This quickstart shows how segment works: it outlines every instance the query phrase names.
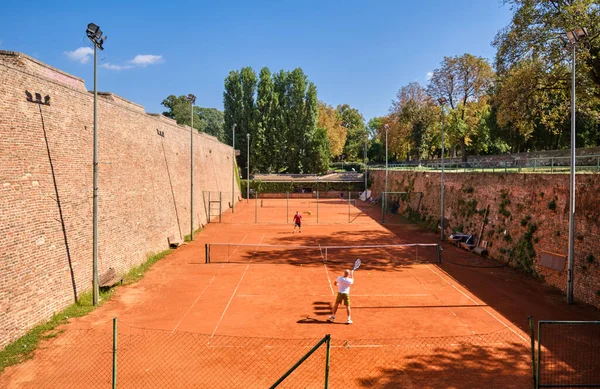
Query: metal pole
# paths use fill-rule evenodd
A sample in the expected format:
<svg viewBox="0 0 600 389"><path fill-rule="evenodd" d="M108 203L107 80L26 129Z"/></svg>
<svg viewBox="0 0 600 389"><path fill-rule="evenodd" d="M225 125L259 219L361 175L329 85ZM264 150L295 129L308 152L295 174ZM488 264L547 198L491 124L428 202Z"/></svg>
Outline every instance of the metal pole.
<svg viewBox="0 0 600 389"><path fill-rule="evenodd" d="M445 165L444 156L445 152L444 135L444 105L442 105L442 130L441 134L442 150L441 162L442 166L441 181L441 241L444 242L444 232L445 228L444 221L445 212L444 203L444 193L445 181L444 183L445 175L444 177L445 169Z"/></svg>
<svg viewBox="0 0 600 389"><path fill-rule="evenodd" d="M331 349L330 340L330 336L328 333L326 336L327 341L326 342L326 360L325 381L325 389L329 389L329 382L330 362L330 347Z"/></svg>
<svg viewBox="0 0 600 389"><path fill-rule="evenodd" d="M385 185L385 191L387 194L388 190L388 125L385 125L386 135L386 154L385 152L386 158L386 166Z"/></svg>
<svg viewBox="0 0 600 389"><path fill-rule="evenodd" d="M232 205L231 203L232 209L232 213L236 212L235 211L235 129L236 125L234 122L232 130L232 149L233 147L232 154Z"/></svg>
<svg viewBox="0 0 600 389"><path fill-rule="evenodd" d="M367 198L366 196L368 188L367 187L367 172L368 172L366 160L367 158L367 140L365 140L364 151L364 156L363 160L364 168L364 172L365 190L365 201Z"/></svg>
<svg viewBox="0 0 600 389"><path fill-rule="evenodd" d="M94 110L93 119L94 123L93 134L93 305L96 306L99 304L99 290L98 267L98 145L97 122L97 47L94 43Z"/></svg>
<svg viewBox="0 0 600 389"><path fill-rule="evenodd" d="M193 177L194 171L193 166L194 168L193 159L193 110L194 102L190 99L191 109L191 140L190 145L191 149L190 168L191 174L190 178L191 182L190 189L191 190L190 195L190 236L190 241L193 241L194 228L193 207L193 197L194 181Z"/></svg>
<svg viewBox="0 0 600 389"><path fill-rule="evenodd" d="M575 162L576 132L575 93L575 88L576 76L575 72L576 60L576 48L574 43L572 46L572 76L571 111L571 157L570 180L570 200L569 223L569 245L568 268L568 278L567 299L569 304L572 304L574 299L573 292L574 252L575 209Z"/></svg>
<svg viewBox="0 0 600 389"><path fill-rule="evenodd" d="M250 157L249 159L250 141L250 135L251 134L247 133L247 203L249 200L249 188L250 184L249 167L249 163Z"/></svg>
<svg viewBox="0 0 600 389"><path fill-rule="evenodd" d="M317 223L319 223L319 180L317 177L317 196L316 207L316 211Z"/></svg>
<svg viewBox="0 0 600 389"><path fill-rule="evenodd" d="M117 385L117 344L118 332L117 321L117 317L113 318L113 357L112 380L112 389L116 389Z"/></svg>

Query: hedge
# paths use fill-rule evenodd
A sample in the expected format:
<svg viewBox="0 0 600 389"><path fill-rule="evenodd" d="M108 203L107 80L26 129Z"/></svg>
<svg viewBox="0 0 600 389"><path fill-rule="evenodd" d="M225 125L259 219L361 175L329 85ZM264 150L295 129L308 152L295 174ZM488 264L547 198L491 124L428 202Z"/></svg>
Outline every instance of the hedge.
<svg viewBox="0 0 600 389"><path fill-rule="evenodd" d="M271 193L300 192L307 189L311 191L316 191L318 187L318 191L349 191L362 192L364 189L364 182L318 182L272 182L256 180L250 180L250 189L262 193ZM245 197L247 181L242 179L240 187L243 194Z"/></svg>

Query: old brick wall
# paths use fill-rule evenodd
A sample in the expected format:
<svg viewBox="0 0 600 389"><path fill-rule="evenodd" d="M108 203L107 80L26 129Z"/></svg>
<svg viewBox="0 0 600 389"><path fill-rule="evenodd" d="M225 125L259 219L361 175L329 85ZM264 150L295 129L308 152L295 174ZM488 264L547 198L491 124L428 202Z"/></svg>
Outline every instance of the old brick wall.
<svg viewBox="0 0 600 389"><path fill-rule="evenodd" d="M564 291L567 287L567 270L557 271L541 266L540 255L544 251L566 256L568 252L569 196L569 174L445 173L445 212L446 236L457 230L478 236L484 225L482 240L488 240L490 256L502 263L508 263L514 267ZM600 307L600 174L577 174L576 179L576 217L574 283L574 297L578 300ZM389 171L389 191L423 192L418 218L424 226L434 229L440 224L440 202L441 184L440 173ZM385 170L373 171L374 182L372 189L374 194L380 193L385 186ZM485 211L489 205L489 214Z"/></svg>
<svg viewBox="0 0 600 389"><path fill-rule="evenodd" d="M83 81L18 53L0 51L0 347L73 302L76 295L91 289L92 264L93 93L86 91ZM182 237L190 232L190 129L161 116L147 114L142 107L109 93L99 94L98 110L99 190L99 273L113 266L120 274L144 261L149 254L167 250L167 236ZM207 223L203 191L223 192L225 210L231 198L231 148L206 134L194 134L194 226ZM33 95L50 96L50 105L27 102L26 89ZM240 191L236 187L236 200Z"/></svg>

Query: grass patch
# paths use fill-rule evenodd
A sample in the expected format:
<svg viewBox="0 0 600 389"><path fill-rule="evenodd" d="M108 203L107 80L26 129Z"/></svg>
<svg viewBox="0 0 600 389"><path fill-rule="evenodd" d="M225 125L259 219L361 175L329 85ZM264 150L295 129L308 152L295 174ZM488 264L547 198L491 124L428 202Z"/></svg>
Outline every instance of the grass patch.
<svg viewBox="0 0 600 389"><path fill-rule="evenodd" d="M188 234L184 236L184 242L189 242L191 241L191 237L190 234ZM194 231L194 236L195 236L203 230L201 227Z"/></svg>
<svg viewBox="0 0 600 389"><path fill-rule="evenodd" d="M79 295L79 301L71 305L60 312L52 316L52 318L46 322L38 325L31 329L24 335L12 343L8 344L5 349L0 351L0 374L8 367L32 358L35 350L42 340L53 338L59 335L61 331L56 330L57 327L68 322L68 319L84 316L97 308L93 304L92 291ZM147 261L136 267L131 269L124 278L124 285L132 284L140 280L143 276L156 262L170 254L173 250L169 249L160 253L150 256ZM111 299L114 294L116 289L102 290L101 288L99 298L99 306Z"/></svg>
<svg viewBox="0 0 600 389"><path fill-rule="evenodd" d="M169 249L160 253L150 256L147 261L131 269L124 277L124 285L132 284L140 280L143 276L154 264L168 255L173 251L173 249Z"/></svg>
<svg viewBox="0 0 600 389"><path fill-rule="evenodd" d="M0 351L0 374L9 366L17 364L32 358L35 350L42 340L55 337L60 333L54 330L60 325L67 323L69 318L79 317L83 316L97 308L93 305L92 296L92 291L80 294L79 301L66 308L62 311L52 316L50 320L33 328L20 338L6 346L4 350ZM100 295L99 306L110 299L114 293L114 290L100 291Z"/></svg>

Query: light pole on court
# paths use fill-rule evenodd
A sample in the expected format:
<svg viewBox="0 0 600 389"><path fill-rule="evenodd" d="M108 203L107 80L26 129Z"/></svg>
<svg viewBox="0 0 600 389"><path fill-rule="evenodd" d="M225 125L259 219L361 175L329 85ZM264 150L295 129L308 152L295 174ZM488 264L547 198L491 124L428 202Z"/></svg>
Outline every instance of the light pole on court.
<svg viewBox="0 0 600 389"><path fill-rule="evenodd" d="M444 222L444 218L445 214L444 209L444 175L445 165L444 156L445 152L444 135L444 109L448 99L442 97L438 99L438 101L441 107L441 119L442 123L441 130L441 225L441 241L444 241L444 231L445 227Z"/></svg>
<svg viewBox="0 0 600 389"><path fill-rule="evenodd" d="M191 136L190 147L190 175L191 173L190 180L190 240L193 240L194 229L193 206L193 196L194 182L193 145L193 137L194 133L193 122L193 109L196 98L193 94L189 94L186 98L190 102L191 110L191 128L190 132Z"/></svg>
<svg viewBox="0 0 600 389"><path fill-rule="evenodd" d="M231 205L233 214L235 211L235 132L236 124L234 123L232 127L232 201Z"/></svg>
<svg viewBox="0 0 600 389"><path fill-rule="evenodd" d="M574 242L575 220L575 165L576 161L575 157L576 145L576 113L575 109L576 93L576 50L577 44L587 36L587 29L583 28L577 28L576 30L567 32L566 35L572 50L571 106L571 150L570 161L570 188L569 211L569 244L568 249L567 300L570 305L574 300L573 286L574 270Z"/></svg>
<svg viewBox="0 0 600 389"><path fill-rule="evenodd" d="M98 265L98 147L97 124L97 49L103 50L103 44L107 37L101 35L103 34L99 27L93 23L89 23L86 32L87 37L91 40L94 45L94 102L93 125L93 275L92 279L93 293L93 305L96 306L99 304L99 288Z"/></svg>

